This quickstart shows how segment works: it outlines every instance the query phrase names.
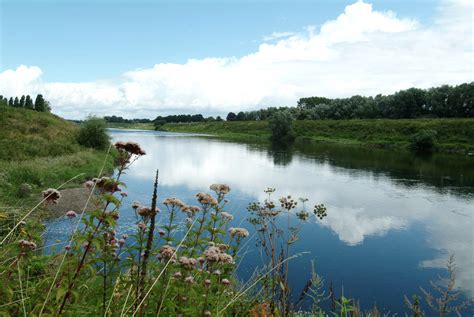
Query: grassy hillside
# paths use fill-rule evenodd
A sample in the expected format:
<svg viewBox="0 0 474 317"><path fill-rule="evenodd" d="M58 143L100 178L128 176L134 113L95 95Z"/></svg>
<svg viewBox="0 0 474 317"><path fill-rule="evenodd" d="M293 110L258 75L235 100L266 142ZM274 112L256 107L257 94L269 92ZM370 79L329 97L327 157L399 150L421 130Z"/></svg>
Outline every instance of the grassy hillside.
<svg viewBox="0 0 474 317"><path fill-rule="evenodd" d="M79 126L51 114L15 108L0 107L0 207L30 205L38 199L37 193L49 187L55 187L78 174L85 173L85 174L69 186L75 186L86 179L97 175L104 161L105 153L85 148L79 145L76 140ZM109 159L106 170L111 172L113 160Z"/></svg>
<svg viewBox="0 0 474 317"><path fill-rule="evenodd" d="M398 120L382 119L362 119L360 120L310 120L295 121L294 128L298 141L320 141L388 147L405 147L410 143L412 135L421 130L428 129L437 131L437 141L438 149L442 151L474 151L474 119L402 119ZM167 124L162 127L165 131L182 132L203 133L215 135L226 139L266 141L270 135L270 131L266 122L258 121L220 122L177 124Z"/></svg>

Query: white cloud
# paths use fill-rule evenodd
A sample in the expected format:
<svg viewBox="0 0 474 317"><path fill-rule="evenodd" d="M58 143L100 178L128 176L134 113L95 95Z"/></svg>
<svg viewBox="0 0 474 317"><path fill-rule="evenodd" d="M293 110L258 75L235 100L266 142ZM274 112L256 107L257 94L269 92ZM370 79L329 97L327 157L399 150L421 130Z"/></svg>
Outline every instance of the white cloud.
<svg viewBox="0 0 474 317"><path fill-rule="evenodd" d="M379 93L389 93L413 86L424 88L445 84L457 84L474 80L473 72L472 5L467 1L446 0L440 6L433 23L429 25L422 25L417 21L398 17L391 11L383 12L375 11L371 4L360 1L346 7L343 13L333 20L328 21L318 30L314 27L309 27L303 33L277 32L272 34L273 42L263 42L256 52L239 58L235 57L192 59L183 64L156 64L151 68L126 72L119 77L110 80L81 83L62 83L42 82L40 68L21 66L14 70L7 70L0 74L1 92L5 95L42 92L51 102L56 113L68 117L83 117L89 113L104 114L120 114L128 117L155 116L159 111L208 112L221 112L252 109L273 105L294 105L299 97L314 95L333 97L349 96L354 94L371 95Z"/></svg>
<svg viewBox="0 0 474 317"><path fill-rule="evenodd" d="M271 34L263 37L263 41L272 41L277 39L286 38L291 36L295 34L292 32L274 32Z"/></svg>

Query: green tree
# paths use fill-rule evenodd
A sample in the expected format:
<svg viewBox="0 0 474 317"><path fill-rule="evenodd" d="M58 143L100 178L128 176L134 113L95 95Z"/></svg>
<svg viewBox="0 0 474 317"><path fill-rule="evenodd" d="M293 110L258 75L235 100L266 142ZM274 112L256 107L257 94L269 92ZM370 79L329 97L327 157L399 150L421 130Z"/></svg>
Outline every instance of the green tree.
<svg viewBox="0 0 474 317"><path fill-rule="evenodd" d="M20 102L18 98L19 97L15 97L14 102L14 107L19 108L20 106Z"/></svg>
<svg viewBox="0 0 474 317"><path fill-rule="evenodd" d="M22 95L20 99L20 107L24 108L25 106L25 95Z"/></svg>
<svg viewBox="0 0 474 317"><path fill-rule="evenodd" d="M236 121L237 117L235 113L231 112L229 112L226 118L227 121Z"/></svg>
<svg viewBox="0 0 474 317"><path fill-rule="evenodd" d="M44 99L42 95L43 94L38 94L35 100L34 107L36 111L42 112L46 112L47 110L46 104Z"/></svg>
<svg viewBox="0 0 474 317"><path fill-rule="evenodd" d="M24 107L27 109L32 109L30 110L34 109L33 101L32 100L30 96L31 95L27 95L25 99L25 103Z"/></svg>
<svg viewBox="0 0 474 317"><path fill-rule="evenodd" d="M95 117L90 117L82 123L80 129L77 140L78 140L78 143L86 147L103 150L109 145L110 139L106 131L106 123L103 119Z"/></svg>
<svg viewBox="0 0 474 317"><path fill-rule="evenodd" d="M294 118L288 110L283 111L279 111L275 113L270 117L269 122L269 126L271 130L272 135L271 137L273 141L284 142L289 142L294 140L295 136L293 129L293 124Z"/></svg>
<svg viewBox="0 0 474 317"><path fill-rule="evenodd" d="M11 107L14 107L14 102L13 97L10 97L8 105Z"/></svg>

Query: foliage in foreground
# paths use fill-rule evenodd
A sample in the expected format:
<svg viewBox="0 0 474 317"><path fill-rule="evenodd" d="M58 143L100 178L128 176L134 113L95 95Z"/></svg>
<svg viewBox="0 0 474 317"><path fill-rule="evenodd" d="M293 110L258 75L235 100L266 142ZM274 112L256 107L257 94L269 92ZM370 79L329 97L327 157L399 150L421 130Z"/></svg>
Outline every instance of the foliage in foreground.
<svg viewBox="0 0 474 317"><path fill-rule="evenodd" d="M138 144L117 142L115 146L118 152L118 171L115 178L100 177L85 182L84 186L90 191L90 203L81 211L68 211L65 216L70 222L68 239L61 252L48 255L41 253L44 248L42 238L43 226L36 217L31 217L32 210L13 221L9 215L1 214L7 220L0 229L0 285L0 311L4 316L37 315L175 316L327 316L320 304L327 299L331 302L330 314L336 316L363 316L353 299L334 297L334 291L325 296L323 280L313 268L307 284L303 287L297 302L291 300L293 291L289 284L289 266L292 259L299 255L292 252L292 247L297 242L301 226L311 218L324 219L327 213L325 205L317 205L307 211L305 199L295 200L290 195L274 201L271 196L275 189L266 189L267 199L249 205L249 222L255 229L256 240L264 265L250 281L241 284L234 275L242 257L241 251L249 236L248 229L232 227L233 217L227 210L229 186L222 184L210 185L213 194L200 192L196 196L196 205L186 204L178 198L172 197L163 200L163 210L158 209L158 171L156 175L150 205L146 206L139 202L133 202L132 207L136 215L135 232L129 236L119 235L116 231L123 200L127 196L121 177L135 161L145 154ZM43 191L43 206L44 210L62 198L56 188ZM309 298L313 307L308 311L299 313L302 302ZM379 316L376 308L366 316ZM443 298L451 299L449 291Z"/></svg>

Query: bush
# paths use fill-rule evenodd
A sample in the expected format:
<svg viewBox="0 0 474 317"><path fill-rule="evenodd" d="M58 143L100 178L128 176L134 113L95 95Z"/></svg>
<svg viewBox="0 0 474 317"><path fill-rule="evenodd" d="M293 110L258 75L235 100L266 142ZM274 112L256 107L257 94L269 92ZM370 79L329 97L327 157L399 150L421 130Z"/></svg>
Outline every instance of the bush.
<svg viewBox="0 0 474 317"><path fill-rule="evenodd" d="M432 130L421 130L412 136L412 140L411 147L414 150L418 152L428 152L432 151L435 145L436 137L436 131Z"/></svg>
<svg viewBox="0 0 474 317"><path fill-rule="evenodd" d="M272 115L269 120L269 125L272 135L271 137L273 141L278 141L283 142L294 141L295 135L293 128L293 123L294 119L290 112L285 110L286 111L279 111Z"/></svg>
<svg viewBox="0 0 474 317"><path fill-rule="evenodd" d="M90 117L85 121L83 122L80 128L79 134L77 139L78 143L86 147L102 150L106 148L109 145L110 139L106 131L106 124L104 120L96 117Z"/></svg>

